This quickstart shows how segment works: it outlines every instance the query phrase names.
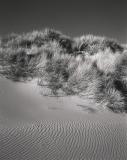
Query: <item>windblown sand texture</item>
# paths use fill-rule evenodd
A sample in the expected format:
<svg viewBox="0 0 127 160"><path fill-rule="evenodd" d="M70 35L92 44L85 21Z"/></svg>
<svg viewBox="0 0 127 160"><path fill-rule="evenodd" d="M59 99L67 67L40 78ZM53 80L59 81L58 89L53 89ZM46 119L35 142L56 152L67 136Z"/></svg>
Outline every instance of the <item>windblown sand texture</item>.
<svg viewBox="0 0 127 160"><path fill-rule="evenodd" d="M43 104L40 103L41 99L39 92L33 83L30 84L16 83L9 81L10 80L1 79L1 91L0 102L7 107L0 106L0 112L3 113L0 117L0 160L67 160L127 160L127 120L126 116L112 113L108 112L102 112L88 113L77 105L78 101L73 104L74 108L69 106L64 108L59 106L59 104L67 105L64 100L60 101L55 98L50 98L50 101L48 103L46 97L42 97ZM17 103L20 102L19 101L19 97L23 105L19 105L16 111ZM1 96L5 95L8 97L8 101ZM52 104L57 109L53 109L49 106ZM38 101L34 103L35 99ZM25 97L27 94L27 100ZM15 104L16 106L10 106Z"/></svg>
<svg viewBox="0 0 127 160"><path fill-rule="evenodd" d="M126 153L127 145L127 124L121 120L119 122L115 122L112 116L112 120L108 121L106 120L108 119L96 121L97 117L93 120L93 116L87 117L87 116L83 119L78 121L72 120L48 120L36 121L31 123L17 124L18 125L4 123L0 123L0 147L1 145L0 154L0 159L3 160L7 159L10 160L19 160L23 159L32 160L81 160L114 160L118 159L119 160L126 160L127 156L127 151Z"/></svg>

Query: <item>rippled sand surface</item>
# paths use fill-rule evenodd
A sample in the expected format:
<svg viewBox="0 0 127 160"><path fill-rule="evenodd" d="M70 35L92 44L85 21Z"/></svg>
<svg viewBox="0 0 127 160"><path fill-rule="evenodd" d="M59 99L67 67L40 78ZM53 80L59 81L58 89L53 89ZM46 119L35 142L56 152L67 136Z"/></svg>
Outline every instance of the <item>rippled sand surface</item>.
<svg viewBox="0 0 127 160"><path fill-rule="evenodd" d="M38 88L35 87L34 83L25 84L21 83L15 83L1 78L0 83L0 160L127 160L127 116L125 115L114 114L107 111L99 112L95 109L94 110L94 105L90 107L89 103L84 105L84 101L76 97L66 97L60 98L42 97L39 93Z"/></svg>

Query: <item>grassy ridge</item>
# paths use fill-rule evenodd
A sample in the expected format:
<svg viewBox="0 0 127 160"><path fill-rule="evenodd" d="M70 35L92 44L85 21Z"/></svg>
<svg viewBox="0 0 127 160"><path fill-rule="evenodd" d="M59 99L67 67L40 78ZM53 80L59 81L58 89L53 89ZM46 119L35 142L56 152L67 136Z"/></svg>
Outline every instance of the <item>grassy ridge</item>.
<svg viewBox="0 0 127 160"><path fill-rule="evenodd" d="M1 38L0 49L0 74L4 76L13 80L20 81L21 79L25 81L29 78L38 78L38 83L42 88L45 87L50 89L52 95L78 95L87 100L94 102L96 106L104 107L112 110L115 112L127 112L127 99L126 95L127 87L127 67L126 69L127 60L126 45L122 45L115 41L111 39L104 37L99 37L91 35L88 35L76 38L71 38L62 34L61 32L55 31L51 29L46 29L42 31L35 31L25 34L20 35L12 34L5 38Z"/></svg>

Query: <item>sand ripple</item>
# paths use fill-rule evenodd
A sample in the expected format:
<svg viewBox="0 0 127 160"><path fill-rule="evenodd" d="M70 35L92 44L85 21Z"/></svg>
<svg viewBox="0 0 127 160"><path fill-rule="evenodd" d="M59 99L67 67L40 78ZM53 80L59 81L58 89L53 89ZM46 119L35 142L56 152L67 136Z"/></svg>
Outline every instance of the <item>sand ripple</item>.
<svg viewBox="0 0 127 160"><path fill-rule="evenodd" d="M117 123L105 121L93 121L87 120L83 121L79 120L80 121L68 120L44 120L40 121L37 121L33 123L23 123L19 125L13 124L6 125L0 124L0 159L3 160L126 160L127 158L127 151L126 153L127 145L127 129L126 124L122 123Z"/></svg>

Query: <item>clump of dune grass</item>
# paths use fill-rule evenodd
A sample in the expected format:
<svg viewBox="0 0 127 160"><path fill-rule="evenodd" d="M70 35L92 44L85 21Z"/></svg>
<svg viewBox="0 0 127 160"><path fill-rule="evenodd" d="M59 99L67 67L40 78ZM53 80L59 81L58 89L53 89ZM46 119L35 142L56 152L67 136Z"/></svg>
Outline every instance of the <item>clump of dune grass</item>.
<svg viewBox="0 0 127 160"><path fill-rule="evenodd" d="M46 48L50 47L50 43L54 42L54 41L59 44L63 51L68 53L71 52L71 46L72 40L68 37L57 31L55 31L51 29L47 29L43 31L34 31L31 33L23 34L21 35L13 34L1 40L1 55L0 55L2 60L1 64L3 67L3 73L8 76L18 80L21 77L26 78L24 77L32 76L36 75L38 67L38 63L42 63L38 60L44 55L42 54L48 54L45 56L49 57L50 51L46 51L45 47Z"/></svg>
<svg viewBox="0 0 127 160"><path fill-rule="evenodd" d="M107 108L115 112L127 112L127 98L126 94L127 90L127 67L127 58L126 45L120 45L117 41L103 37L88 35L76 38L71 38L65 35L58 31L51 29L47 29L42 31L36 31L30 32L26 34L24 33L20 35L16 34L12 34L5 38L1 38L0 45L0 74L5 77L13 80L20 81L21 79L25 81L29 79L38 78L38 85L43 89L47 88L50 90L50 94L56 96L62 95L65 96L73 95L77 95L86 100L90 101L96 105L105 108Z"/></svg>
<svg viewBox="0 0 127 160"><path fill-rule="evenodd" d="M74 47L75 49L76 50L83 53L83 52L85 53L86 52L90 54L91 55L93 55L100 51L104 51L106 49L110 49L110 52L115 53L118 51L119 52L123 52L124 48L116 41L113 39L109 39L105 37L102 37L90 35L85 35L87 36L83 36L75 38L75 42L76 42Z"/></svg>

